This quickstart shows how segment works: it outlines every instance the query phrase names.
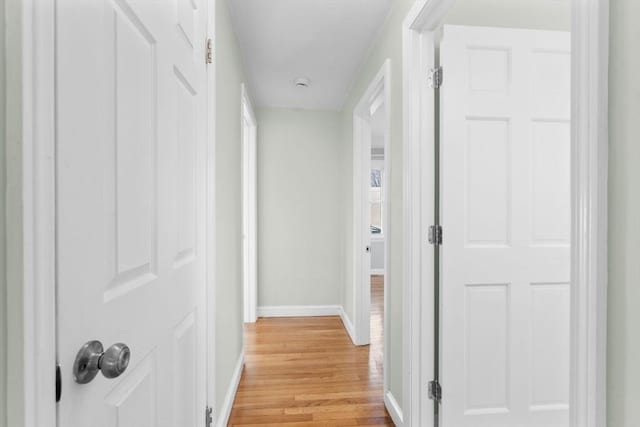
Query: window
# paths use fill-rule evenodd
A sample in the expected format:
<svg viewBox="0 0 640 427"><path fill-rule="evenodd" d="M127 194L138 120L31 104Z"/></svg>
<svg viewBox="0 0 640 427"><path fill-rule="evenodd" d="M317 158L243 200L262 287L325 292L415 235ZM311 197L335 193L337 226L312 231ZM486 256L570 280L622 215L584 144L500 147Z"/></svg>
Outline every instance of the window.
<svg viewBox="0 0 640 427"><path fill-rule="evenodd" d="M371 233L375 235L381 235L383 232L382 226L383 220L383 190L382 186L383 178L383 172L379 169L372 169L371 172L370 197L370 210L371 226L370 224Z"/></svg>

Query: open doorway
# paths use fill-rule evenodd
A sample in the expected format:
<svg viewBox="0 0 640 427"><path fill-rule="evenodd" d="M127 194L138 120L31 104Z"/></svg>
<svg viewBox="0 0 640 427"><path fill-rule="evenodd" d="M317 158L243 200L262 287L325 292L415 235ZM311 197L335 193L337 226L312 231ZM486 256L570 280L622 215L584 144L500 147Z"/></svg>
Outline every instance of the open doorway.
<svg viewBox="0 0 640 427"><path fill-rule="evenodd" d="M241 88L241 94L242 158L242 217L243 278L244 312L244 323L255 323L257 318L257 123L253 107L244 83Z"/></svg>
<svg viewBox="0 0 640 427"><path fill-rule="evenodd" d="M389 201L386 195L389 187L390 143L390 61L387 60L371 83L354 110L353 118L354 134L354 267L355 332L353 339L356 345L370 345L370 356L383 370L385 400L393 399L388 391L388 317L389 251ZM398 405L394 402L389 402L393 407Z"/></svg>
<svg viewBox="0 0 640 427"><path fill-rule="evenodd" d="M384 305L385 289L386 254L387 250L385 220L388 215L386 200L386 181L387 171L385 159L385 108L383 99L379 98L372 105L370 110L371 138L371 148L369 200L370 246L370 270L369 274L370 288L370 308L369 312L370 324L370 357L382 366L384 358L384 340L385 330L384 325L385 309ZM366 287L366 276L364 281Z"/></svg>

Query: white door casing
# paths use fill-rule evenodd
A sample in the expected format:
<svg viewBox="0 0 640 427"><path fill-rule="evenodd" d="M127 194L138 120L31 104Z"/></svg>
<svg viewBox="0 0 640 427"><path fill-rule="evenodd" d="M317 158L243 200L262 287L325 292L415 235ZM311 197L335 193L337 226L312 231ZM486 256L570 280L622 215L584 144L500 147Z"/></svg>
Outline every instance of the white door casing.
<svg viewBox="0 0 640 427"><path fill-rule="evenodd" d="M441 92L441 210L444 235L441 269L442 296L441 307L442 425L460 427L569 426L570 294L571 185L570 180L570 63L570 33L498 28L445 26L440 52L445 77Z"/></svg>
<svg viewBox="0 0 640 427"><path fill-rule="evenodd" d="M372 132L371 125L367 117L354 112L353 118L354 132L354 141L359 142L354 147L354 260L354 293L355 319L355 337L354 344L359 345L367 345L370 341L370 281L371 259L370 247L371 243L370 220L370 194L371 138Z"/></svg>
<svg viewBox="0 0 640 427"><path fill-rule="evenodd" d="M242 83L241 92L242 160L243 214L243 272L244 294L244 323L256 323L257 315L257 203L257 122L253 108L246 86Z"/></svg>
<svg viewBox="0 0 640 427"><path fill-rule="evenodd" d="M390 142L390 60L386 59L378 72L371 82L353 111L353 254L354 328L354 335L352 339L356 345L367 345L370 341L371 259L371 212L370 195L371 177L372 115L381 109L384 122L384 136L385 170L383 188L389 188ZM383 210L385 213L382 226L385 236L384 265L388 265L388 247L390 239L389 202L385 197ZM388 297L389 269L384 270L384 310L388 313ZM389 316L385 316L384 330L387 330ZM385 334L385 352L388 345L388 334ZM387 357L385 353L385 367L387 362Z"/></svg>
<svg viewBox="0 0 640 427"><path fill-rule="evenodd" d="M56 2L56 43L57 213L58 357L62 368L63 394L58 407L58 426L203 426L206 401L206 370L205 209L207 110L207 91L204 55L207 15L207 1L164 1L112 0L93 2L63 0ZM77 350L88 340L99 340L107 347L119 341L131 347L131 362L125 374L109 381L100 374L86 386L74 383L72 369Z"/></svg>

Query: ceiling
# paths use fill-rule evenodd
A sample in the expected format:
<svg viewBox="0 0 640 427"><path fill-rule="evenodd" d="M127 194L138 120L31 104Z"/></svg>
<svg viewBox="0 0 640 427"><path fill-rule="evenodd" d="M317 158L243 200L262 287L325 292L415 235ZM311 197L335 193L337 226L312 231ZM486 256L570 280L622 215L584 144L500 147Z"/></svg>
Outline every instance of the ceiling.
<svg viewBox="0 0 640 427"><path fill-rule="evenodd" d="M228 0L235 29L254 101L259 107L278 107L329 110L341 110L358 68L378 34L390 9L392 0ZM297 88L294 83L299 76L311 79L310 88Z"/></svg>

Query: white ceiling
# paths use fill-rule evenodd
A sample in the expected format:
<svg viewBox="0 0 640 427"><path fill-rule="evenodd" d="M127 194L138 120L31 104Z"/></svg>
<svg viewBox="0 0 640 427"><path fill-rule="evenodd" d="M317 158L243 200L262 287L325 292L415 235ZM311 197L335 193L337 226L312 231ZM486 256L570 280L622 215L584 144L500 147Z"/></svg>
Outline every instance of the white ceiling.
<svg viewBox="0 0 640 427"><path fill-rule="evenodd" d="M229 0L234 27L240 46L254 101L260 107L279 107L330 110L341 110L356 72L381 28L394 0ZM308 77L312 84L306 89L295 87L294 82L297 77Z"/></svg>

